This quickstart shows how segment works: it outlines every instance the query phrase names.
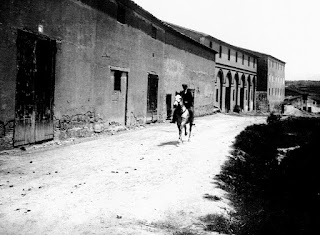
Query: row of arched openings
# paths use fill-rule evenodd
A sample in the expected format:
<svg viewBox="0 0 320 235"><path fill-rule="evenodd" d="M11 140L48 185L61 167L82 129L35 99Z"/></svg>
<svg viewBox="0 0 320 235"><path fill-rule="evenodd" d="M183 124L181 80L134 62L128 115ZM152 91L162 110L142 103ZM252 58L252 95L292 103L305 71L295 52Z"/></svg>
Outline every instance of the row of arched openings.
<svg viewBox="0 0 320 235"><path fill-rule="evenodd" d="M216 96L218 104L220 109L226 112L233 111L236 105L239 106L241 110L249 111L255 108L255 100L256 80L256 76L242 74L241 76L237 72L233 78L230 70L226 75L224 80L224 75L222 70L219 70L217 77L217 82L219 83ZM222 93L225 91L225 94ZM225 89L222 88L225 87Z"/></svg>

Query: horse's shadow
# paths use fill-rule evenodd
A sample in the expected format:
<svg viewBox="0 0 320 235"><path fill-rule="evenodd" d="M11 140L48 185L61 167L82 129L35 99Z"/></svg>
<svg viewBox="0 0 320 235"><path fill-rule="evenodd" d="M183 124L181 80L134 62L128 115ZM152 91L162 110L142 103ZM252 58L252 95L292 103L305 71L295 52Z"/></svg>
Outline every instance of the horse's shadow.
<svg viewBox="0 0 320 235"><path fill-rule="evenodd" d="M179 144L179 141L167 141L169 142L165 142L161 143L158 145L159 147L171 145L175 146Z"/></svg>

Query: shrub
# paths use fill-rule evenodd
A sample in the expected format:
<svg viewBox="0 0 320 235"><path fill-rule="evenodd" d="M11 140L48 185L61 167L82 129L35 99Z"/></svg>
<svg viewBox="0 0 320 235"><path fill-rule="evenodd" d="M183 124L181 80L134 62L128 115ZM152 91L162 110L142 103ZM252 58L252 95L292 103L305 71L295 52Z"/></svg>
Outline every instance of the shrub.
<svg viewBox="0 0 320 235"><path fill-rule="evenodd" d="M271 112L267 119L267 123L270 124L272 124L280 121L281 117L280 115L275 113L276 112Z"/></svg>
<svg viewBox="0 0 320 235"><path fill-rule="evenodd" d="M236 212L233 216L238 220L240 225L236 234L261 234L311 234L312 228L317 226L320 216L318 212L320 208L320 175L319 170L320 160L317 154L320 136L320 120L315 118L291 118L284 120L272 117L268 124L249 126L236 137L231 155L222 168L221 172L216 177L219 186L228 191ZM278 148L298 147L287 153L280 163L277 159L278 155Z"/></svg>

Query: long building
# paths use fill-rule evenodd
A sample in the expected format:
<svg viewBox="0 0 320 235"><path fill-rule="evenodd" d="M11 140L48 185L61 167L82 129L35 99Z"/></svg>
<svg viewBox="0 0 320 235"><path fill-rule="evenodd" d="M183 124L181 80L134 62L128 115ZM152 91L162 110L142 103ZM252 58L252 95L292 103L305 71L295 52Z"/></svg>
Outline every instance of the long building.
<svg viewBox="0 0 320 235"><path fill-rule="evenodd" d="M255 110L257 79L257 56L250 52L232 45L206 34L172 24L167 23L177 30L208 47L218 51L216 59L215 80L215 88L214 92L215 96L215 106L219 107L224 112L228 112L239 111L246 112Z"/></svg>
<svg viewBox="0 0 320 235"><path fill-rule="evenodd" d="M195 115L206 115L212 112L214 104L214 89L215 59L216 51L175 30L129 0L35 0L26 2L19 0L4 0L0 6L1 17L0 28L0 109L0 146L15 146L58 138L78 137L91 135L94 131L98 132L103 131L114 125L130 126L150 122L165 120L169 114L175 93L182 89L181 84L187 83L195 96Z"/></svg>
<svg viewBox="0 0 320 235"><path fill-rule="evenodd" d="M266 112L279 111L284 100L285 80L285 62L282 61L270 55L238 47L227 43L207 34L168 23L172 27L208 47L219 52L216 59L215 86L215 105L219 107L224 112L237 111L241 110L243 112L254 111L266 113Z"/></svg>
<svg viewBox="0 0 320 235"><path fill-rule="evenodd" d="M258 59L258 63L257 65L258 69L257 74L258 77L256 97L257 101L257 112L279 112L281 109L281 105L285 98L285 62L272 56L267 54L244 49L245 50L252 53L256 55Z"/></svg>
<svg viewBox="0 0 320 235"><path fill-rule="evenodd" d="M107 131L114 126L131 126L158 121L163 121L170 117L175 92L180 90L183 83L187 83L194 95L195 115L200 116L210 114L218 107L224 112L252 112L263 105L257 104L260 84L264 84L259 81L259 55L254 52L234 46L208 35L163 22L130 0L34 0L30 1L14 0L4 0L0 8L0 148L16 146L48 140L89 136L93 133ZM279 92L271 83L267 88L271 88L270 93ZM266 97L271 100L272 94ZM268 101L266 107L270 108Z"/></svg>

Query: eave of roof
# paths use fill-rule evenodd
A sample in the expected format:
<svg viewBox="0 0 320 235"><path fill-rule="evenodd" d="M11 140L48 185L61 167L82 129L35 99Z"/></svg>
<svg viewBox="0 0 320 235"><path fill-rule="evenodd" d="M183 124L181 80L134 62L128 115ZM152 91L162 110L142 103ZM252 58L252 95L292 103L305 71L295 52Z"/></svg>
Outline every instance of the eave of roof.
<svg viewBox="0 0 320 235"><path fill-rule="evenodd" d="M246 51L250 51L252 53L256 54L256 56L261 57L270 57L282 63L286 64L287 63L273 56L268 54L255 51L249 50L250 49L240 48Z"/></svg>
<svg viewBox="0 0 320 235"><path fill-rule="evenodd" d="M256 56L255 54L249 51L239 47L233 45L225 42L212 36L208 34L203 33L195 30L186 28L178 25L176 25L172 23L166 22L166 23L172 27L176 28L180 29L179 28L183 30L188 31L194 34L198 34L199 38L199 39L203 37L207 38L218 43L218 44L222 44L227 46L238 50L242 52L244 52L251 55Z"/></svg>
<svg viewBox="0 0 320 235"><path fill-rule="evenodd" d="M196 40L180 32L172 27L167 23L157 18L149 12L144 9L133 1L131 0L117 0L125 4L127 4L130 8L134 10L141 15L148 19L152 22L159 25L172 32L191 42L204 49L214 53L216 54L218 53L217 51L202 44Z"/></svg>

